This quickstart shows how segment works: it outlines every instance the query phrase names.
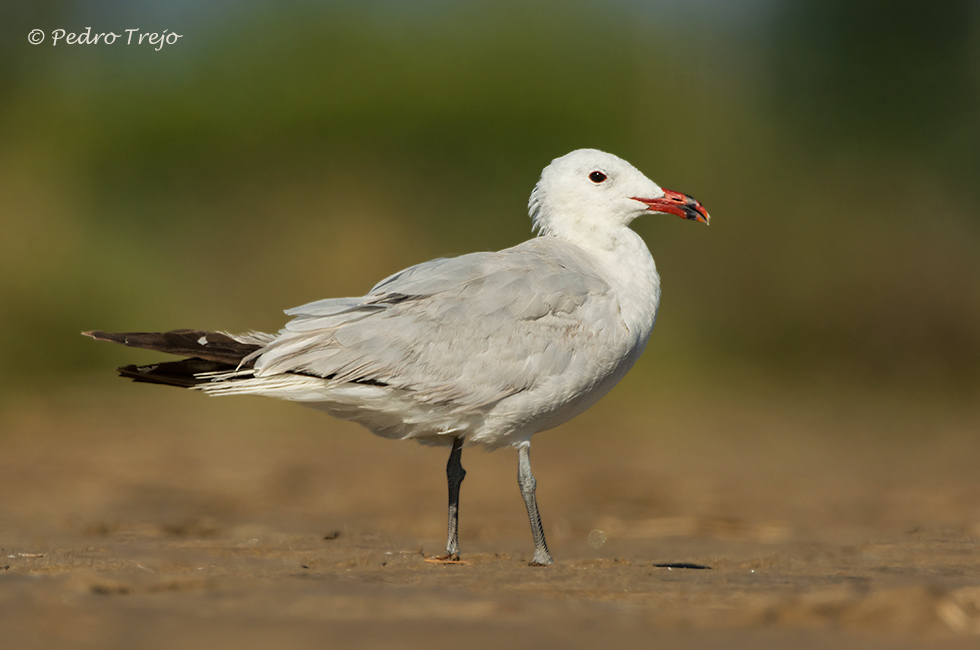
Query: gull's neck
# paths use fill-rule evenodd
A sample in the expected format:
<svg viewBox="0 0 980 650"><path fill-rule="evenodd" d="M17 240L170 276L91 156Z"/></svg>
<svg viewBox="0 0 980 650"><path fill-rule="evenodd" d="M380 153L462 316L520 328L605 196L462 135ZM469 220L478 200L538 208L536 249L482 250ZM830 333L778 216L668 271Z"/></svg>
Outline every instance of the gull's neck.
<svg viewBox="0 0 980 650"><path fill-rule="evenodd" d="M638 343L645 344L654 326L660 297L660 282L654 261L644 241L637 233L625 226L619 226L589 233L585 236L577 236L585 233L551 233L545 236L554 236L574 244L584 251L593 261L602 278L612 287L618 300L623 321Z"/></svg>

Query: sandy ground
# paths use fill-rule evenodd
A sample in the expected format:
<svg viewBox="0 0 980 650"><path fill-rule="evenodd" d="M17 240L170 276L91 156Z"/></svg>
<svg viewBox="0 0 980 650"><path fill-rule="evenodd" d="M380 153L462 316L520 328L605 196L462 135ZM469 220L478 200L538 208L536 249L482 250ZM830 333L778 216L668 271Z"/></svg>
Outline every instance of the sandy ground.
<svg viewBox="0 0 980 650"><path fill-rule="evenodd" d="M444 548L447 450L379 439L358 428L294 406L254 399L211 399L185 392L98 378L87 389L7 398L0 423L0 618L3 648L430 647L945 648L980 647L980 412L966 407L920 406L852 399L700 398L685 394L651 397L621 391L570 425L535 437L532 459L545 526L556 566L530 568L531 536L516 483L516 452L464 449L460 543L466 564L446 566L424 562Z"/></svg>

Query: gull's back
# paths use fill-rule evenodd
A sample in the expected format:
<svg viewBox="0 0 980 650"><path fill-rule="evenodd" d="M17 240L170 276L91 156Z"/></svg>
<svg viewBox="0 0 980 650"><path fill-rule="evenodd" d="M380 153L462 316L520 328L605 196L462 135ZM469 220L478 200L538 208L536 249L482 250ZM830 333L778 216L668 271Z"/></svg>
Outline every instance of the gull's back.
<svg viewBox="0 0 980 650"><path fill-rule="evenodd" d="M254 378L201 385L210 394L251 393L293 399L357 422L385 437L414 438L433 444L449 444L458 436L494 447L523 441L536 431L556 425L576 415L610 389L636 358L631 352L637 343L621 319L616 295L583 249L554 237L539 237L505 250L430 261L405 270L380 282L365 297L323 300L289 310L294 317L272 342L254 353Z"/></svg>

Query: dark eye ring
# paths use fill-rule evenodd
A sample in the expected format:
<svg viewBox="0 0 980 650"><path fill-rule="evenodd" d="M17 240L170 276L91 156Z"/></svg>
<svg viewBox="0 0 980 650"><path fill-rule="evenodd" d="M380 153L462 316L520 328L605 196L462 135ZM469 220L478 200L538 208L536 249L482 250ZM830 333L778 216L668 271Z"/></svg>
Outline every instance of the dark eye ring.
<svg viewBox="0 0 980 650"><path fill-rule="evenodd" d="M607 175L600 171L594 171L589 174L589 179L593 182L598 184L603 182L607 179Z"/></svg>

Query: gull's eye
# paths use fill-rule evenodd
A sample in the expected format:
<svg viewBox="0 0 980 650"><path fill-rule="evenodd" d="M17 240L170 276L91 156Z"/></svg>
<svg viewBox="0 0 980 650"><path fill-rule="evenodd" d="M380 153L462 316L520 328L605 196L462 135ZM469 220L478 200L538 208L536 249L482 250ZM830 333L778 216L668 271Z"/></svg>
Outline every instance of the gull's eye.
<svg viewBox="0 0 980 650"><path fill-rule="evenodd" d="M589 174L589 179L593 182L597 184L604 182L607 179L607 175L600 171L594 171Z"/></svg>

